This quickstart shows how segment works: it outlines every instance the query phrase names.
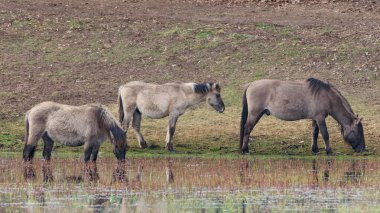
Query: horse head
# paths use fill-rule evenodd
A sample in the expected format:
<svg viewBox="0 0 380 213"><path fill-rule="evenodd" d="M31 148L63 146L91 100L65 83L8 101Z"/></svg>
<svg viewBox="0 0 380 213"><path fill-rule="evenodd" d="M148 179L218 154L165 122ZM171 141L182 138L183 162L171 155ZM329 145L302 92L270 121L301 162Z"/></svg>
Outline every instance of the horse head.
<svg viewBox="0 0 380 213"><path fill-rule="evenodd" d="M356 152L362 152L365 148L365 141L363 128L361 120L363 119L356 117L358 118L355 118L348 131L346 130L344 133L344 140L349 144L350 144L355 151Z"/></svg>
<svg viewBox="0 0 380 213"><path fill-rule="evenodd" d="M127 139L126 132L118 126L116 125L114 125L110 132L111 132L111 138L113 146L113 151L117 159L123 161L121 160L125 160L125 157L127 149L129 148L127 144Z"/></svg>
<svg viewBox="0 0 380 213"><path fill-rule="evenodd" d="M210 83L210 89L207 94L206 97L207 103L217 111L220 113L224 112L225 108L225 106L220 93L221 91L220 85L217 83Z"/></svg>

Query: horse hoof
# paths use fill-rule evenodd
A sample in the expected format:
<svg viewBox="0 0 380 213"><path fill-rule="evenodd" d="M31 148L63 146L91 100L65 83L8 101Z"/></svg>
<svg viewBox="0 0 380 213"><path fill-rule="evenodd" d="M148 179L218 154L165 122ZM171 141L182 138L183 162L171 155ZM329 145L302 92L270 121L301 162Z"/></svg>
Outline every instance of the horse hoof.
<svg viewBox="0 0 380 213"><path fill-rule="evenodd" d="M312 152L315 154L318 154L319 153L319 149L317 148L312 148Z"/></svg>
<svg viewBox="0 0 380 213"><path fill-rule="evenodd" d="M148 146L146 142L142 142L141 144L140 142L140 148L143 149L147 148Z"/></svg>
<svg viewBox="0 0 380 213"><path fill-rule="evenodd" d="M332 156L336 154L331 150L333 149L328 149L327 148L326 153L328 156Z"/></svg>
<svg viewBox="0 0 380 213"><path fill-rule="evenodd" d="M249 154L249 150L247 149L243 149L241 152L242 155L246 155Z"/></svg>
<svg viewBox="0 0 380 213"><path fill-rule="evenodd" d="M175 153L177 151L173 148L167 148L167 150L171 153Z"/></svg>

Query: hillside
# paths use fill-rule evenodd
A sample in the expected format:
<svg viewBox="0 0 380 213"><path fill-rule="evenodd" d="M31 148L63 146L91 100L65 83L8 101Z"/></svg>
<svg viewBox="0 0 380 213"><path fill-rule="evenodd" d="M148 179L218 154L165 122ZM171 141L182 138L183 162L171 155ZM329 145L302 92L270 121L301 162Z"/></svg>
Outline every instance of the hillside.
<svg viewBox="0 0 380 213"><path fill-rule="evenodd" d="M368 151L360 155L379 155L380 123L380 5L374 1L301 1L233 1L223 0L171 1L167 0L149 1L99 1L50 1L46 0L24 1L5 0L0 3L0 150L21 152L23 133L23 117L25 112L37 103L47 100L76 105L97 102L108 105L116 113L117 88L123 83L133 80L141 80L160 83L177 81L190 82L203 82L216 81L222 84L222 94L227 107L225 113L220 116L207 106L189 110L179 121L174 143L179 153L231 153L237 150L242 89L244 84L259 79L268 78L290 80L314 77L334 84L350 102L354 111L363 117ZM286 122L264 117L252 135L254 139L252 152L262 154L295 154L310 155L311 121ZM151 120L144 118L142 130L145 137L152 146L148 153L166 153L163 149L167 120ZM353 151L343 143L336 122L329 120L332 148L339 153L349 154ZM133 133L129 135L133 152L145 152L138 149Z"/></svg>

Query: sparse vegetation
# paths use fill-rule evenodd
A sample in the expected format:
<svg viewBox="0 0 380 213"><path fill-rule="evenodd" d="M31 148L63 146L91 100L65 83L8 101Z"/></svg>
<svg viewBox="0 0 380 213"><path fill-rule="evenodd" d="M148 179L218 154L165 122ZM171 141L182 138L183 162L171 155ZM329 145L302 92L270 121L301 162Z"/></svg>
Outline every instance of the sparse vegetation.
<svg viewBox="0 0 380 213"><path fill-rule="evenodd" d="M0 12L1 23L0 29L5 33L0 42L3 49L0 65L1 74L0 109L0 150L20 152L23 145L23 117L25 112L37 103L46 100L78 105L93 102L100 102L109 106L116 112L116 92L119 85L132 80L142 80L160 83L172 81L189 81L196 82L217 81L222 83L222 92L227 108L224 114L218 114L204 105L187 112L181 119L173 142L179 154L194 154L237 155L237 150L242 91L245 83L264 78L289 79L304 79L311 76L329 81L338 87L347 98L356 112L363 116L368 150L363 155L380 155L379 138L379 98L378 93L380 85L378 57L380 46L374 21L377 16L370 11L361 14L354 11L347 12L351 4L339 4L334 11L311 6L307 16L301 7L283 8L282 18L267 15L276 12L274 8L258 6L253 12L249 6L226 9L225 5L201 4L200 8L191 3L174 3L165 9L161 8L163 14L171 14L170 11L187 11L182 7L193 8L195 12L181 15L172 14L169 18L151 14L145 15L148 3L137 2L138 10L112 0L103 6L103 12L111 16L102 16L89 12L97 9L100 3L96 1L86 5L86 10L76 2L69 6L83 9L65 10L58 4L48 5L37 0L34 10L27 12L16 9L29 6L22 2L9 3L9 10ZM286 122L264 117L253 133L252 155L258 154L311 155L310 149L311 131L309 121ZM163 150L167 120L152 120L144 118L143 123L143 133L152 148L145 150L139 150L133 131L129 132L131 148L130 153L156 155L168 154ZM334 121L330 121L332 148L340 155L353 155L352 151L344 144ZM55 152L83 150L57 147ZM59 13L53 16L44 8L57 9ZM352 15L361 16L360 22L352 22ZM340 22L333 22L338 12ZM327 19L309 17L316 14ZM105 150L111 150L110 144L105 144Z"/></svg>

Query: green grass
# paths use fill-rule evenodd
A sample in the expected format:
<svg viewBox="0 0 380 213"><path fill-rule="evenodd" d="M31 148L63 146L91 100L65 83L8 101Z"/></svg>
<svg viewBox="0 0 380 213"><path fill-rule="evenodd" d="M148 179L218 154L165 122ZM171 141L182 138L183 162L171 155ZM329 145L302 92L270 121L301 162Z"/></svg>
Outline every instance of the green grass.
<svg viewBox="0 0 380 213"><path fill-rule="evenodd" d="M350 94L363 89L346 84L348 80L370 77L371 82L378 88L380 81L373 64L365 65L361 71L358 62L364 57L374 55L379 52L380 44L377 40L370 44L349 37L330 41L326 35L324 41L317 41L323 33L338 33L337 29L329 27L311 27L311 29L296 29L290 26L280 26L269 23L251 23L241 28L231 25L190 22L169 22L152 30L150 25L143 25L138 22L129 24L127 30L112 31L112 41L108 42L109 37L96 32L104 31L104 24L96 21L67 18L52 20L38 20L23 17L19 14L15 14L15 23L8 30L16 35L0 40L8 55L0 65L10 79L21 79L25 77L12 75L12 70L25 66L30 67L47 67L54 65L52 70L38 72L38 78L64 82L80 72L76 67L88 68L88 64L104 62L104 66L121 66L120 71L131 64L135 67L149 70L151 67L165 70L165 74L142 76L143 80L161 82L175 81L212 80L221 81L223 86L222 95L227 107L224 114L218 114L209 107L203 106L188 110L179 120L174 140L178 155L236 155L239 137L239 125L243 85L249 82L265 78L288 79L302 79L311 75L325 79L332 79L341 85L354 109L364 117L366 136L369 152L362 154L378 156L380 152L378 141L379 107L372 106L376 98L365 89L362 94ZM251 144L252 155L258 154L296 156L300 155L312 156L310 149L311 130L309 121L293 122L286 122L264 117L252 134L254 140ZM154 120L143 118L143 133L147 140L154 148L140 151L132 130L129 134L129 140L132 147L129 153L139 155L168 155L163 147L166 133L167 119ZM13 109L7 108L0 111L0 115L6 115L12 119L0 121L0 151L22 151L24 130L23 121ZM328 120L333 149L341 155L353 155L352 151L343 143L335 122ZM0 91L0 98L21 96L27 100L26 95L9 91ZM74 149L57 145L56 152L82 152L82 148ZM58 101L65 91L50 91L50 98ZM111 152L111 145L107 141L103 146L104 152ZM53 36L48 33L64 32L64 36ZM33 55L32 52L39 56L27 57L24 61L17 58ZM186 73L185 77L177 78L176 73ZM103 82L109 86L115 82ZM135 32L144 32L137 36ZM2 14L7 18L10 14ZM109 105L115 110L115 105ZM321 140L320 147L324 147Z"/></svg>
<svg viewBox="0 0 380 213"><path fill-rule="evenodd" d="M204 104L198 107L189 108L179 119L174 137L174 146L177 153L169 153L165 148L165 142L167 119L150 119L143 116L142 127L142 133L151 147L145 150L140 149L132 128L128 131L128 142L131 147L128 151L128 156L154 157L161 156L195 156L200 157L204 156L233 158L240 156L238 152L239 136L239 127L241 108L241 92L235 86L228 86L221 92L227 106L225 112L221 114L216 112L210 107ZM280 121L272 116L264 116L251 134L254 140L250 142L250 156L265 155L302 156L314 157L310 150L311 142L311 122L306 120L291 122ZM367 147L368 151L363 153L354 153L350 147L344 143L335 121L329 117L327 124L329 129L331 146L336 153L336 157L359 156L379 156L379 148L376 142L378 136L376 132L377 126L376 120L380 119L378 111L374 109L370 110L366 109L366 105L358 103L358 99L350 99L353 104L354 111L364 112L359 116L370 119L364 120ZM1 143L0 152L22 152L24 131L23 118L12 121L2 122L0 126L0 139ZM83 153L83 147L65 147L56 143L53 153ZM107 140L101 147L100 152L112 155L112 146ZM318 156L325 156L323 141L320 136L319 141L320 152ZM41 152L43 145L41 140L38 145L37 150ZM116 104L108 106L116 114Z"/></svg>

